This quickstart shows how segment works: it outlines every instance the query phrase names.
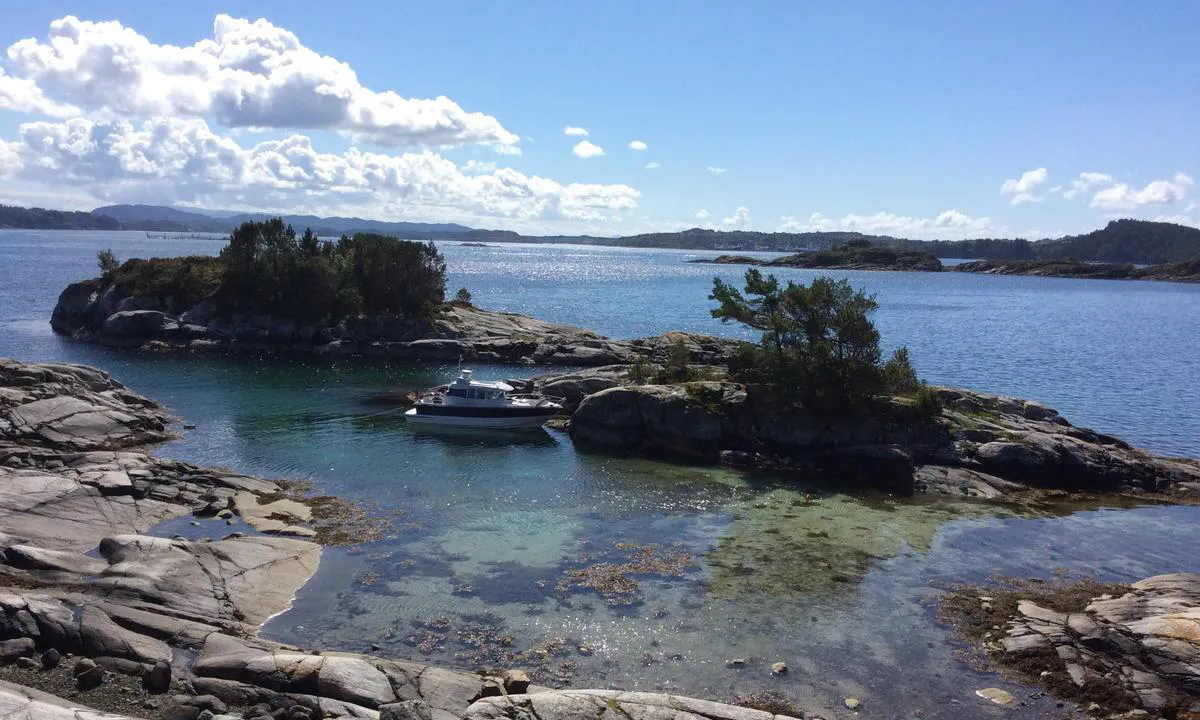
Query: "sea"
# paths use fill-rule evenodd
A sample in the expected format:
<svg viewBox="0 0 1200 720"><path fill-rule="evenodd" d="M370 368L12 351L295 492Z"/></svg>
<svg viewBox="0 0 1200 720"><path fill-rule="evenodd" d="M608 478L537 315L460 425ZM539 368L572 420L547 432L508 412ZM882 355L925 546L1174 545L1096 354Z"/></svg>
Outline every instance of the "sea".
<svg viewBox="0 0 1200 720"><path fill-rule="evenodd" d="M340 496L363 505L380 538L325 550L317 572L286 610L262 627L262 636L303 646L371 653L470 670L521 666L540 684L675 692L726 701L769 690L834 717L849 696L860 700L862 717L998 717L1015 711L988 706L973 690L1001 686L1026 699L1033 692L969 662L938 614L938 599L953 585L1001 576L1088 576L1126 582L1161 572L1200 571L1200 508L1113 503L1030 508L947 498L839 492L799 477L581 453L561 431L514 435L410 428L390 400L397 392L446 382L458 366L383 361L172 357L92 347L53 335L48 317L66 284L96 275L96 251L110 248L120 259L218 253L224 237L147 237L144 232L0 231L0 355L27 361L84 363L105 369L138 392L160 400L193 428L155 451L164 456L271 477L306 480L315 494ZM918 373L928 382L1034 399L1056 408L1071 420L1165 455L1200 457L1200 285L938 273L779 270L780 279L806 282L821 273L845 279L876 297L884 351L907 345ZM586 327L615 338L633 338L675 330L748 338L744 330L710 317L713 276L736 282L745 268L689 263L712 252L540 244L467 245L439 242L448 267L448 292L467 287L477 306ZM221 522L175 520L154 531L218 537L232 529ZM527 377L556 368L486 365L473 368L481 378ZM1052 700L1032 698L1015 716L1056 711ZM787 674L771 674L774 662L786 662Z"/></svg>

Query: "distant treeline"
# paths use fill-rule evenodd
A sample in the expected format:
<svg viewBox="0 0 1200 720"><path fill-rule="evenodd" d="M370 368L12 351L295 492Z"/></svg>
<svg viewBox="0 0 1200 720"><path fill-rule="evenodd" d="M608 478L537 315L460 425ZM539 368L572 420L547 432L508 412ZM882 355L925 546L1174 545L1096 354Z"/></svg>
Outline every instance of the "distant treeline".
<svg viewBox="0 0 1200 720"><path fill-rule="evenodd" d="M554 235L530 236L502 230L471 229L461 225L376 221L350 217L283 216L282 221L295 227L309 227L319 237L335 237L365 233L385 234L415 240L453 240L461 242L500 243L504 242L555 243L716 251L781 251L826 250L855 241L869 241L872 245L925 252L941 258L1016 260L1064 260L1150 264L1185 261L1200 256L1200 229L1171 223L1127 219L1110 221L1106 227L1081 235L1039 240L989 238L952 241L923 241L854 232L771 233L747 231L721 231L699 228L670 233L654 233L620 237ZM271 216L244 213L220 217L160 206L116 205L96 209L92 214L0 206L0 226L46 229L89 229L227 233L247 222L262 222Z"/></svg>
<svg viewBox="0 0 1200 720"><path fill-rule="evenodd" d="M65 229L88 230L122 230L121 222L111 217L84 212L51 210L39 208L27 208L0 204L0 228L11 229Z"/></svg>
<svg viewBox="0 0 1200 720"><path fill-rule="evenodd" d="M891 244L907 249L922 250L943 258L973 258L1007 260L1072 260L1085 262L1136 263L1153 264L1178 262L1200 257L1200 229L1169 223L1122 219L1110 221L1106 227L1085 234L1032 242L1022 239L976 239L957 241L929 241L893 240Z"/></svg>

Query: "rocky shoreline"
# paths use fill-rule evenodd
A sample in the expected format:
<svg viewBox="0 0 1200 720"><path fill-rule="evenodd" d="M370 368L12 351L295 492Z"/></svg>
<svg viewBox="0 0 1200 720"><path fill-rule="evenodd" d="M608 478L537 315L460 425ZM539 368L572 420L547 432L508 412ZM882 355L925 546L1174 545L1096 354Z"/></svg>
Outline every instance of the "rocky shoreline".
<svg viewBox="0 0 1200 720"><path fill-rule="evenodd" d="M522 671L467 673L352 653L312 651L268 641L255 636L261 623L288 606L319 564L324 537L314 509L289 493L283 484L230 472L198 467L145 454L146 445L171 439L178 422L160 404L135 394L101 371L74 365L33 365L0 359L0 709L34 718L77 720L81 708L97 706L117 717L148 717L156 720L316 720L341 717L371 720L572 720L612 711L630 720L782 720L784 716L759 710L670 695L611 690L557 690L532 685ZM1025 451L991 447L988 433L1028 432L1029 448L1072 448L1084 454L1085 466L1122 485L1119 468L1143 468L1164 499L1185 494L1196 465L1151 457L1119 442L1069 425L1053 411L1036 404L942 389L948 423L973 417L960 459L1005 464L1026 461ZM574 434L588 426L589 404L634 401L641 433L658 431L677 413L715 413L722 406L696 390L736 399L738 394L724 382L702 383L691 393L708 407L679 408L690 390L676 386L626 385L627 365L539 378L534 385L562 390L576 388ZM1117 605L1126 635L1129 627L1165 627L1194 645L1153 647L1183 664L1194 649L1200 581L1151 580L1133 587L1142 596ZM915 490L1007 498L1037 487L966 467L922 466L912 476ZM1136 649L1137 657L1111 661L1134 669L1129 687L1146 708L1159 692L1165 704L1188 669L1163 671L1138 659L1164 633L1147 629ZM224 536L193 538L148 536L154 527L168 518L208 518L206 526L226 530ZM1028 618L1049 623L1047 613L1015 618L1008 635L1032 649ZM1038 625L1039 636L1058 647L1058 635ZM1092 635L1082 634L1076 644L1096 653ZM1087 672L1106 673L1100 658L1086 665ZM1062 622L1070 629L1081 625L1068 614ZM608 428L615 438L633 424ZM1182 688L1195 694L1194 680L1185 678ZM697 415L699 429L717 427ZM817 717L790 707L792 717ZM1146 675L1167 672L1166 681Z"/></svg>
<svg viewBox="0 0 1200 720"><path fill-rule="evenodd" d="M1128 586L1106 586L1087 579L1072 581L1018 581L992 585L960 587L942 600L943 616L971 646L981 652L988 664L1023 682L1041 685L1061 699L1080 702L1092 715L1131 719L1156 717L1189 718L1200 716L1200 574L1176 573L1148 578Z"/></svg>
<svg viewBox="0 0 1200 720"><path fill-rule="evenodd" d="M1015 275L1088 279L1148 280L1193 283L1200 282L1200 258L1192 260L1139 267L1129 263L1094 263L1052 260L977 260L962 263L949 268L954 271L982 274Z"/></svg>
<svg viewBox="0 0 1200 720"><path fill-rule="evenodd" d="M924 252L875 246L840 246L829 250L797 253L768 260L739 255L723 255L713 258L690 260L691 263L751 265L771 268L780 267L815 269L831 269L881 271L940 272L945 268L937 257Z"/></svg>
<svg viewBox="0 0 1200 720"><path fill-rule="evenodd" d="M677 696L604 690L552 690L531 685L523 672L467 673L356 654L304 650L255 637L260 623L289 607L294 594L314 573L321 558L320 529L309 506L289 497L280 483L149 456L144 446L172 438L175 419L160 405L132 392L103 372L77 365L35 365L0 359L0 640L0 713L42 720L77 720L81 717L148 717L166 720L317 720L324 718L427 720L522 718L562 719L613 713L636 720L781 720L782 715ZM190 515L231 531L218 539L147 536L163 520ZM235 530L226 524L240 520L247 529Z"/></svg>
<svg viewBox="0 0 1200 720"><path fill-rule="evenodd" d="M698 364L720 363L731 353L732 343L718 338L677 333L635 340L614 340L582 328L547 322L518 314L482 310L466 303L446 303L428 325L393 316L362 316L349 318L329 327L306 326L286 318L237 314L227 319L218 317L214 301L205 298L184 308L169 294L132 295L115 283L94 279L71 284L61 294L50 318L53 331L76 340L112 347L160 352L227 353L379 358L391 360L590 366L630 363L639 356L655 363L665 360L670 346L678 337L686 337L693 350L691 361Z"/></svg>
<svg viewBox="0 0 1200 720"><path fill-rule="evenodd" d="M578 447L605 452L665 458L690 463L804 471L819 478L824 473L839 487L862 485L907 495L923 493L1005 500L1033 499L1058 492L1124 494L1149 501L1194 502L1200 499L1200 461L1163 457L1133 447L1118 438L1073 425L1056 411L1036 402L951 388L935 389L942 407L935 418L924 417L908 398L892 398L874 415L831 424L795 408L773 403L768 390L720 380L661 385L636 383L628 366L610 366L536 378L530 388L565 398L571 419L559 425L567 428Z"/></svg>

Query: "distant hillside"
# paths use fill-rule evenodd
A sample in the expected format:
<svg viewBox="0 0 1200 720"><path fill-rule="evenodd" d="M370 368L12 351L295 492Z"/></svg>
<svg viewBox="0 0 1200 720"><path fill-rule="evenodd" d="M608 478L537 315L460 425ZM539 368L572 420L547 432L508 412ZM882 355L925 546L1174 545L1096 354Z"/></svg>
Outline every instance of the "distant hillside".
<svg viewBox="0 0 1200 720"><path fill-rule="evenodd" d="M926 241L850 232L769 233L746 231L721 231L699 228L669 233L652 233L620 237L558 235L530 236L503 230L474 229L454 223L388 222L358 218L287 215L282 220L298 229L309 228L325 238L366 231L418 240L448 239L466 242L501 243L507 242L552 243L737 252L742 251L820 251L857 241L904 251L924 252L939 258L987 259L1013 261L1054 260L1148 264L1175 263L1200 257L1200 229L1171 223L1126 219L1110 221L1104 228L1076 236L1038 240L991 238L950 241ZM139 230L188 233L228 233L245 221L260 221L279 216L267 213L198 212L163 206L141 205L113 205L95 209L91 214L0 206L0 228Z"/></svg>
<svg viewBox="0 0 1200 720"><path fill-rule="evenodd" d="M0 228L41 229L108 230L122 230L121 223L113 217L100 214L81 212L51 210L39 208L26 208L14 206L0 205Z"/></svg>
<svg viewBox="0 0 1200 720"><path fill-rule="evenodd" d="M115 217L123 223L126 229L135 230L182 232L229 232L245 221L260 221L281 216L268 213L234 213L226 211L215 211L211 214L189 211L163 206L139 205L113 205L95 209L92 213ZM360 232L372 232L404 236L435 233L453 235L469 231L466 226L450 223L391 222L339 217L324 218L312 215L284 215L283 221L297 228L310 228L321 236L335 236Z"/></svg>
<svg viewBox="0 0 1200 720"><path fill-rule="evenodd" d="M1180 262L1200 256L1200 229L1169 223L1122 219L1109 222L1105 228L1085 234L1047 241L1038 244L1039 258L1060 259L1072 258L1085 261L1147 263L1151 264Z"/></svg>
<svg viewBox="0 0 1200 720"><path fill-rule="evenodd" d="M1200 256L1200 229L1171 223L1126 219L1110 221L1105 228L1080 235L1031 242L1023 239L977 239L958 241L925 241L901 240L892 242L904 248L924 250L942 258L979 258L1001 260L1071 260L1094 262L1153 264L1179 262Z"/></svg>

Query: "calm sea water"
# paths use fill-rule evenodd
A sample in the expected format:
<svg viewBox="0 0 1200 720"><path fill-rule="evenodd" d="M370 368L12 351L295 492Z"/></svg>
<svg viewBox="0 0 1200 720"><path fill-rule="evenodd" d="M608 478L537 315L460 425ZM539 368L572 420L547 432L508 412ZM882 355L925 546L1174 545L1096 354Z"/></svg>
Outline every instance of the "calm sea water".
<svg viewBox="0 0 1200 720"><path fill-rule="evenodd" d="M263 634L293 642L375 652L463 667L514 665L533 668L540 680L646 689L663 688L717 698L772 688L832 710L850 695L866 700L863 717L964 717L1000 712L979 704L972 689L1005 682L967 669L934 614L933 601L944 584L999 573L1042 576L1057 567L1124 581L1163 571L1200 570L1192 549L1200 539L1200 510L1192 508L1064 508L1035 516L1013 509L945 500L841 495L806 486L801 480L580 454L560 432L523 437L417 431L378 400L390 389L428 386L447 378L454 368L350 361L316 363L150 357L73 344L51 334L47 320L58 293L67 282L94 275L96 250L110 246L121 258L217 252L224 240L151 240L139 233L92 233L0 231L0 357L92 363L167 405L197 428L160 451L172 457L272 476L311 478L317 490L370 502L396 522L383 542L330 550L291 610L270 621ZM1055 406L1070 418L1164 453L1200 456L1200 286L943 274L836 272L879 297L877 320L887 346L906 344L927 380L1034 398ZM686 264L703 253L555 246L467 247L446 243L451 290L466 285L481 307L518 311L627 338L676 329L736 334L708 316L711 276L735 279L743 268ZM600 570L633 563L636 598L615 606L580 581L614 582ZM481 376L533 375L539 368L480 367ZM785 677L771 677L767 668L779 659L793 668ZM228 527L165 527L218 535ZM803 281L816 272L784 269L778 274ZM750 660L742 670L725 667L734 656Z"/></svg>

